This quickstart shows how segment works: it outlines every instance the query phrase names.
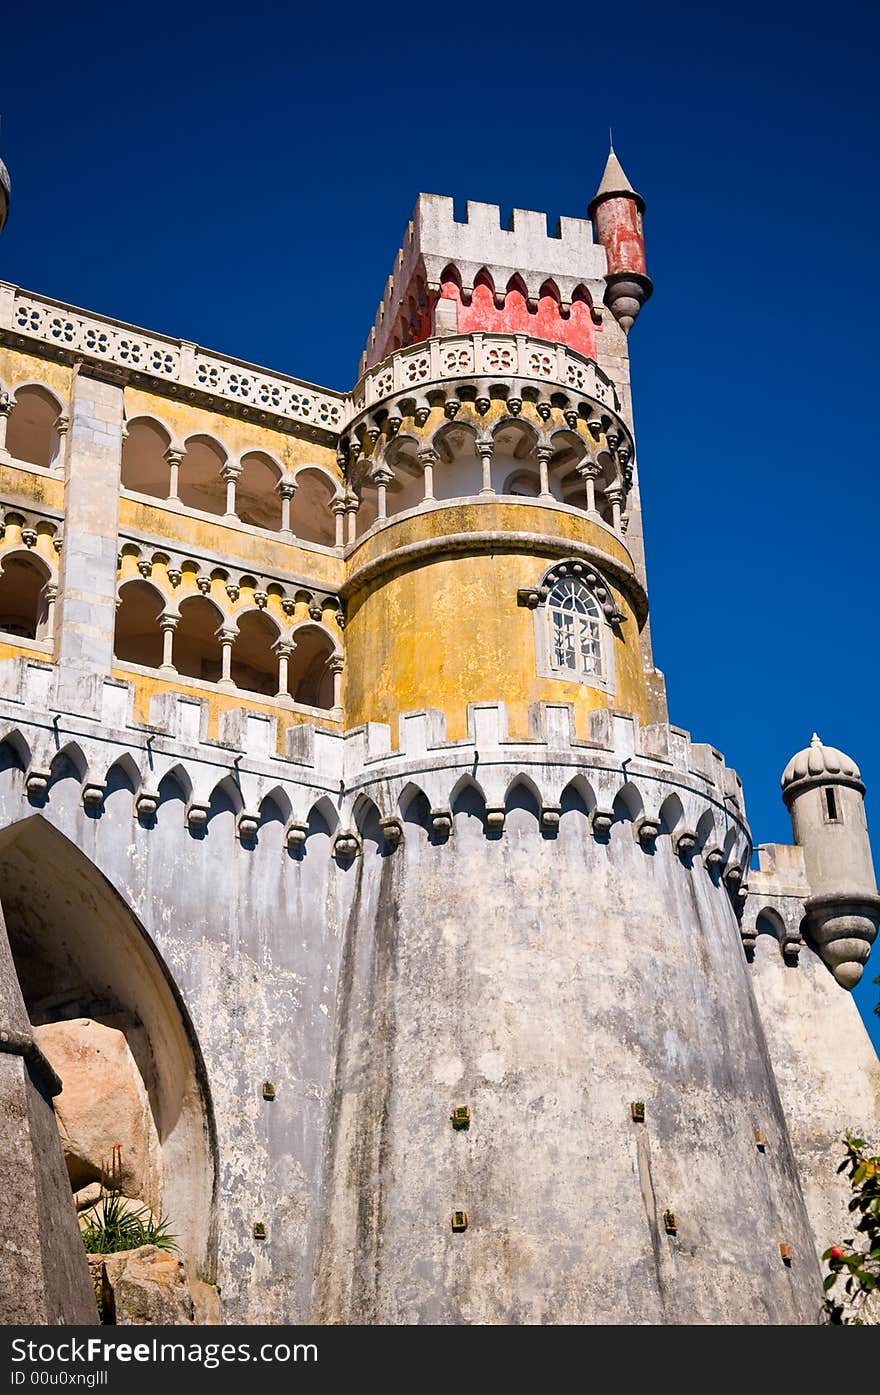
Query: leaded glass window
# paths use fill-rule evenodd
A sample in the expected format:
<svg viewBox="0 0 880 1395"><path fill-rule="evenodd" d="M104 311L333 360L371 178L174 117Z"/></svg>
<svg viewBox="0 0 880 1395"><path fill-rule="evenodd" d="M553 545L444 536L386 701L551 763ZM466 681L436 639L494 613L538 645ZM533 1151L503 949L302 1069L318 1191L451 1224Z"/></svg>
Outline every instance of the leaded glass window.
<svg viewBox="0 0 880 1395"><path fill-rule="evenodd" d="M586 585L574 577L557 580L546 601L549 631L550 663L552 671L561 675L568 673L579 678L588 677L601 678L603 674L601 636L602 617L598 602Z"/></svg>

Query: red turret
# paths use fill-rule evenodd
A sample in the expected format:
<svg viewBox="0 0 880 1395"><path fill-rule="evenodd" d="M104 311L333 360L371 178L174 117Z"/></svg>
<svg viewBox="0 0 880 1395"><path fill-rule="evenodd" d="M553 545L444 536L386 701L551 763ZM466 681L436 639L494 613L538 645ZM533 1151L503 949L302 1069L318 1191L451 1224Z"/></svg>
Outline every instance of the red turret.
<svg viewBox="0 0 880 1395"><path fill-rule="evenodd" d="M652 283L647 275L643 227L644 199L631 187L612 146L600 185L589 206L589 215L594 224L596 238L606 251L608 267L605 302L626 333L630 330L642 306L652 293Z"/></svg>

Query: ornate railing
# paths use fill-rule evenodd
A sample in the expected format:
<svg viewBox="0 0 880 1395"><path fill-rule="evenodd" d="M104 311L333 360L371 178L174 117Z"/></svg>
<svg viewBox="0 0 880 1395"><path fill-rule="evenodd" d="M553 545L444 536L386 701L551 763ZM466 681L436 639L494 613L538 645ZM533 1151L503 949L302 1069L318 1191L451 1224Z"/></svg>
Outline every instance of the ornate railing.
<svg viewBox="0 0 880 1395"><path fill-rule="evenodd" d="M23 292L11 284L0 282L0 330L17 341L34 341L54 347L61 355L112 365L123 371L190 389L282 419L304 423L335 434L345 425L346 401L344 395L315 389L301 381L272 373L237 360L204 351L192 343L142 331L108 318L83 312L59 302Z"/></svg>
<svg viewBox="0 0 880 1395"><path fill-rule="evenodd" d="M352 416L395 394L420 393L434 384L460 378L500 376L534 380L571 393L581 393L617 411L620 405L614 384L594 361L565 346L519 334L474 333L432 340L400 350L367 372L351 394Z"/></svg>
<svg viewBox="0 0 880 1395"><path fill-rule="evenodd" d="M8 283L0 282L0 334L15 343L33 341L53 347L61 357L94 361L116 367L120 373L203 394L282 421L302 423L336 435L359 413L391 395L423 390L438 383L473 377L509 377L545 383L548 388L583 394L617 411L620 403L613 382L593 361L565 346L519 334L504 335L475 333L435 339L400 350L366 373L349 396L315 388L299 380L272 373L233 358L207 352L190 342L148 333L109 318L86 313L57 301L27 293Z"/></svg>

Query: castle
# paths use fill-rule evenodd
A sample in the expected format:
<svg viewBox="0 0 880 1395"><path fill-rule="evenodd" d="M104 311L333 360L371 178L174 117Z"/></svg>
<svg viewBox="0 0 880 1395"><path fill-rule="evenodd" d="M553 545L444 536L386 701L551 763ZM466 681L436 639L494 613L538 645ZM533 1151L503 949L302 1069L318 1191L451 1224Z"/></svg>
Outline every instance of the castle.
<svg viewBox="0 0 880 1395"><path fill-rule="evenodd" d="M122 1139L126 1194L166 1216L179 1239L198 1319L246 1323L815 1323L820 1316L822 1251L846 1230L847 1182L835 1175L844 1128L877 1137L880 1067L851 997L880 920L858 767L816 736L782 777L795 842L761 847L756 871L740 780L718 751L668 722L663 678L652 657L627 337L649 295L641 199L612 152L586 220L517 210L504 228L497 207L420 195L349 394L320 388L0 282L0 901L0 1096L15 1243L5 1236L3 1321L95 1321L75 1210L99 1183L102 1158ZM0 165L0 226L10 184Z"/></svg>

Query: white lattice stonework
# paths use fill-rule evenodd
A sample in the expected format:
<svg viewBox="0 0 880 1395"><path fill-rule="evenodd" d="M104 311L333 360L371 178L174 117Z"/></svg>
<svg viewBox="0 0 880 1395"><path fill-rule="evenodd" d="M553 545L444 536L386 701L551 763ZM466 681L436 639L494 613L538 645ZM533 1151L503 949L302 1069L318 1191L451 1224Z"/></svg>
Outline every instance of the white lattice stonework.
<svg viewBox="0 0 880 1395"><path fill-rule="evenodd" d="M485 335L477 333L435 340L400 350L364 375L351 397L351 416L395 394L462 377L497 375L536 380L575 389L616 411L620 405L614 385L593 360L587 359L569 348L521 335Z"/></svg>
<svg viewBox="0 0 880 1395"><path fill-rule="evenodd" d="M345 423L346 403L344 396L314 389L300 382L206 352L187 342L144 333L114 321L82 312L50 300L22 292L7 283L0 283L0 331L24 340L36 340L72 357L99 361L136 374L205 393L235 403L246 404L257 411L289 421L303 422L335 435Z"/></svg>

